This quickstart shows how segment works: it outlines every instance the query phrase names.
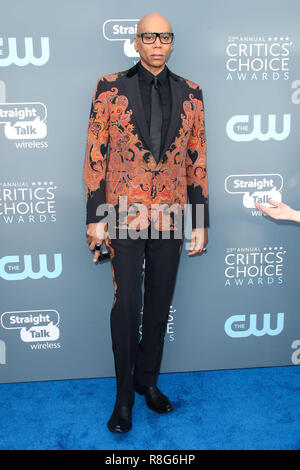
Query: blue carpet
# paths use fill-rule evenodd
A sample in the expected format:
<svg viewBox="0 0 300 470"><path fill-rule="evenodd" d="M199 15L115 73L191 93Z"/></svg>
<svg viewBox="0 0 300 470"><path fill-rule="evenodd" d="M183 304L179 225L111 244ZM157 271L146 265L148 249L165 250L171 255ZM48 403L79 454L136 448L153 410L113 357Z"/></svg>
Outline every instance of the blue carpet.
<svg viewBox="0 0 300 470"><path fill-rule="evenodd" d="M125 435L112 434L105 425L113 409L115 394L115 378L109 378L9 384L0 385L0 449L34 449L38 450L55 449L100 449L111 450L132 449L169 450L233 449L300 450L300 369L296 366L256 369L160 374L158 385L162 391L167 394L173 403L175 410L167 415L156 414L147 408L144 397L137 394L133 411L133 429Z"/></svg>

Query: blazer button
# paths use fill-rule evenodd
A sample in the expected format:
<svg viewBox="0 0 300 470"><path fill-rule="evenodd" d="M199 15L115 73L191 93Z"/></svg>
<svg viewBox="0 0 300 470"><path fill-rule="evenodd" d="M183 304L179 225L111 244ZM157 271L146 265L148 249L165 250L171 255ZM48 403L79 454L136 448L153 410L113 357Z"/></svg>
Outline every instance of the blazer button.
<svg viewBox="0 0 300 470"><path fill-rule="evenodd" d="M157 194L156 184L153 184L151 191L151 196L152 198L156 198Z"/></svg>

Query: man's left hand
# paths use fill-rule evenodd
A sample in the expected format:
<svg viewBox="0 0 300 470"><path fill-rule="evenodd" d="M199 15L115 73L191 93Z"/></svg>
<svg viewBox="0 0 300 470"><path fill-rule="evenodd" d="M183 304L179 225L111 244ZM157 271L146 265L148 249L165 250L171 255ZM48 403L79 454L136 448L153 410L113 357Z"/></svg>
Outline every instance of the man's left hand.
<svg viewBox="0 0 300 470"><path fill-rule="evenodd" d="M188 254L190 256L196 255L197 254L201 254L207 243L208 239L207 232L207 228L196 228L192 230L192 231L190 243L190 250Z"/></svg>

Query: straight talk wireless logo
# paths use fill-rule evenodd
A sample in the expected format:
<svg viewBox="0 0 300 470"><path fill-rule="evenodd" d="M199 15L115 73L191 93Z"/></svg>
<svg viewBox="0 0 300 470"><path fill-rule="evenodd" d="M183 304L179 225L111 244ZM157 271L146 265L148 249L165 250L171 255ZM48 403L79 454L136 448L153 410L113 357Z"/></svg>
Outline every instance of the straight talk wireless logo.
<svg viewBox="0 0 300 470"><path fill-rule="evenodd" d="M48 142L43 140L47 135L47 109L44 103L38 102L25 102L21 103L13 102L10 103L6 102L6 87L4 82L0 80L0 127L2 124L4 137L8 140L14 142L17 149L42 149L48 147Z"/></svg>
<svg viewBox="0 0 300 470"><path fill-rule="evenodd" d="M54 342L59 339L60 335L59 327L60 319L59 313L55 310L32 310L30 311L18 311L4 312L1 316L1 326L6 330L18 330L19 332L21 341L30 345L32 350L51 349L59 349L62 344Z"/></svg>
<svg viewBox="0 0 300 470"><path fill-rule="evenodd" d="M134 37L137 32L137 24L140 19L110 19L105 21L103 25L103 34L104 38L108 41L118 41L123 43L123 51L125 55L130 58L139 58L139 54L134 47Z"/></svg>
<svg viewBox="0 0 300 470"><path fill-rule="evenodd" d="M254 204L257 202L263 204L268 207L273 207L268 202L269 198L277 202L281 202L282 198L283 178L281 174L240 174L235 175L230 175L225 178L225 191L229 194L235 197L239 196L245 209L250 209L249 213L253 216L260 216L263 214L258 210L257 210Z"/></svg>

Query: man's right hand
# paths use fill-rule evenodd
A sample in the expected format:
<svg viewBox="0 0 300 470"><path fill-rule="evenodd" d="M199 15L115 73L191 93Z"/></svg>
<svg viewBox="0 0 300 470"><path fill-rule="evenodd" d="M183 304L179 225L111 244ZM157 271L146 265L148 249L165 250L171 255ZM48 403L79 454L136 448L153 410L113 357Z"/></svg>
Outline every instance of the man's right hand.
<svg viewBox="0 0 300 470"><path fill-rule="evenodd" d="M268 203L276 207L274 207L269 208L259 203L254 203L254 204L260 211L269 216L275 219L280 220L289 220L299 222L299 213L293 209L288 205L271 199L270 200L269 198Z"/></svg>
<svg viewBox="0 0 300 470"><path fill-rule="evenodd" d="M109 225L105 222L95 222L97 223L92 223L88 224L87 231L86 230L87 243L89 244L91 252L92 251L94 251L94 255L93 260L95 262L97 261L100 253L100 250L95 250L95 247L96 243L102 244L103 240L109 239L108 226Z"/></svg>

